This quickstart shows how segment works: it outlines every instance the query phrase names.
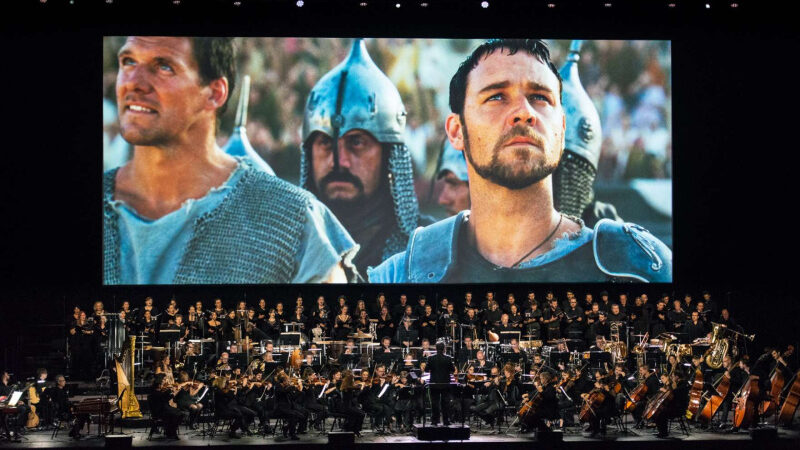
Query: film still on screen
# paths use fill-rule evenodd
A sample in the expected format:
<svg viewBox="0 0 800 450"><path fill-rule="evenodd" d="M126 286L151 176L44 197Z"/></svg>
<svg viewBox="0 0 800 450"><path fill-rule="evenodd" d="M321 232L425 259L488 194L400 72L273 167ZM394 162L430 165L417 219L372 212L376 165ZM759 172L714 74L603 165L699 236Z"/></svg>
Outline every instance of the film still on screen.
<svg viewBox="0 0 800 450"><path fill-rule="evenodd" d="M104 37L103 42L103 280L106 285L314 283L395 283L672 281L672 205L671 50L670 41L276 38Z"/></svg>

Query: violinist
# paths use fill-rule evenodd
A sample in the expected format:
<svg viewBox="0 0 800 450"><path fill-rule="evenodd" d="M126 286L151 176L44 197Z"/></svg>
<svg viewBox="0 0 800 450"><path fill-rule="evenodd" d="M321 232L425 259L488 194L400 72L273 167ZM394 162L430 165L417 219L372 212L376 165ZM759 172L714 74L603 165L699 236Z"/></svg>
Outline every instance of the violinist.
<svg viewBox="0 0 800 450"><path fill-rule="evenodd" d="M301 405L308 413L314 415L314 420L312 427L318 428L324 421L327 417L327 408L320 401L320 397L323 389L328 389L329 384L326 379L321 378L311 367L306 367L303 371L303 380L306 387L302 392Z"/></svg>
<svg viewBox="0 0 800 450"><path fill-rule="evenodd" d="M299 422L305 419L305 415L300 411L294 407L293 397L302 389L302 383L298 380L293 380L284 372L276 373L275 380L275 416L284 419L286 423L282 430L284 437L288 437L292 440L299 440L297 433L297 427Z"/></svg>
<svg viewBox="0 0 800 450"><path fill-rule="evenodd" d="M175 402L179 410L188 413L188 424L191 429L195 429L195 421L203 408L203 404L199 402L198 395L204 386L203 383L191 381L186 371L180 371L178 379L178 385L181 388L175 396Z"/></svg>
<svg viewBox="0 0 800 450"><path fill-rule="evenodd" d="M230 438L240 438L236 431L241 428L247 435L252 435L249 429L249 426L255 416L255 412L241 406L237 398L238 390L237 380L233 378L226 380L224 386L215 393L215 413L217 417L224 419L233 419L230 429L228 434Z"/></svg>
<svg viewBox="0 0 800 450"><path fill-rule="evenodd" d="M397 395L397 399L394 404L394 415L397 419L400 432L410 432L413 424L413 420L416 409L416 399L420 392L418 384L410 378L408 371L402 370L397 376L393 377L392 384Z"/></svg>
<svg viewBox="0 0 800 450"><path fill-rule="evenodd" d="M361 437L361 431L365 415L364 411L359 407L358 398L360 392L363 392L363 386L355 385L353 373L349 370L345 370L342 374L342 379L340 389L342 395L342 399L340 412L346 416L345 422L343 426L344 430L352 432L357 436ZM367 371L362 371L362 380L365 374L369 375Z"/></svg>
<svg viewBox="0 0 800 450"><path fill-rule="evenodd" d="M162 420L164 422L166 438L178 440L177 431L182 420L188 416L188 413L180 410L175 405L173 400L178 392L179 388L173 384L168 383L166 374L162 373L155 374L153 386L153 392L147 396L153 418ZM80 415L79 419L76 423L77 430L81 429L83 425L80 420Z"/></svg>
<svg viewBox="0 0 800 450"><path fill-rule="evenodd" d="M373 427L387 426L390 433L393 432L391 424L393 413L393 405L391 404L392 394L391 375L387 374L386 366L382 364L378 364L374 370L368 404L370 408L365 407L365 411L372 417Z"/></svg>
<svg viewBox="0 0 800 450"><path fill-rule="evenodd" d="M161 357L156 363L154 372L156 375L161 374L165 374L166 384L170 385L174 385L175 381L172 370L171 365L170 357L168 353L164 353Z"/></svg>
<svg viewBox="0 0 800 450"><path fill-rule="evenodd" d="M633 417L637 422L635 428L639 429L643 427L642 418L643 413L648 401L658 394L660 386L658 377L650 369L649 364L644 364L639 367L638 372L640 383L646 385L646 392L642 401L637 402L635 407L632 412Z"/></svg>
<svg viewBox="0 0 800 450"><path fill-rule="evenodd" d="M500 370L496 365L490 369L488 380L475 384L476 388L476 393L475 404L469 409L475 414L485 421L492 428L495 426L496 414L502 407L502 401L500 397L499 389L501 382Z"/></svg>

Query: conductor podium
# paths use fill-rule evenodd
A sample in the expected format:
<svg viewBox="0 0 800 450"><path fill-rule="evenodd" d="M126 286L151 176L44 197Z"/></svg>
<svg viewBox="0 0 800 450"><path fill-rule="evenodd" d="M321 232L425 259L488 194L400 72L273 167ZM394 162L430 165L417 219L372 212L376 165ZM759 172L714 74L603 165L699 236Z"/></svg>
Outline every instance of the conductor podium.
<svg viewBox="0 0 800 450"><path fill-rule="evenodd" d="M449 426L437 426L416 424L414 427L414 433L417 439L423 441L462 441L470 439L470 428L467 426L458 425L454 424Z"/></svg>

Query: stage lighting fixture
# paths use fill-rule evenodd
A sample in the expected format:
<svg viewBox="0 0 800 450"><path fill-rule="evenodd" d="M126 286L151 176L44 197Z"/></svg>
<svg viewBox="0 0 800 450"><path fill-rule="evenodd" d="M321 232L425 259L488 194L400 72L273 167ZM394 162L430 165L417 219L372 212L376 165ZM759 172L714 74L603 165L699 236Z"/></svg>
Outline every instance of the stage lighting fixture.
<svg viewBox="0 0 800 450"><path fill-rule="evenodd" d="M731 3L730 6L732 8L738 8L739 4L738 6L738 3Z"/></svg>
<svg viewBox="0 0 800 450"><path fill-rule="evenodd" d="M489 2L484 0L484 1L481 2L481 7L485 9L489 7Z"/></svg>
<svg viewBox="0 0 800 450"><path fill-rule="evenodd" d="M400 3L396 3L395 6L396 8L400 8L401 6L401 4Z"/></svg>
<svg viewBox="0 0 800 450"><path fill-rule="evenodd" d="M420 5L420 7L427 8L429 4L426 2L421 2Z"/></svg>
<svg viewBox="0 0 800 450"><path fill-rule="evenodd" d="M669 3L668 6L670 8L675 8L676 6L676 4L674 3Z"/></svg>
<svg viewBox="0 0 800 450"><path fill-rule="evenodd" d="M551 9L556 7L556 4L554 3L549 3L547 4L548 8L552 8Z"/></svg>
<svg viewBox="0 0 800 450"><path fill-rule="evenodd" d="M606 3L605 2L604 7L609 8L613 7L612 6L612 3Z"/></svg>
<svg viewBox="0 0 800 450"><path fill-rule="evenodd" d="M365 7L368 6L368 3L366 2L362 2L359 4L361 7Z"/></svg>
<svg viewBox="0 0 800 450"><path fill-rule="evenodd" d="M708 3L706 3L705 6L706 9L710 9L711 7L712 6Z"/></svg>
<svg viewBox="0 0 800 450"><path fill-rule="evenodd" d="M304 5L304 1L302 0L297 0L296 5L298 7L303 7Z"/></svg>

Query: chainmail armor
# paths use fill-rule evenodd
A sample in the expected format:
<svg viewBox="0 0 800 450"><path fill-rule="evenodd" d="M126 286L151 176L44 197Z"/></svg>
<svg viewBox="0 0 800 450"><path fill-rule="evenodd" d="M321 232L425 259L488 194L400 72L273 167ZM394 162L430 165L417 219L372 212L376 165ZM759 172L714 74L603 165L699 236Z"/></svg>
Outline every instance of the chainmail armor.
<svg viewBox="0 0 800 450"><path fill-rule="evenodd" d="M248 159L241 159L245 172L240 179L218 207L197 219L193 225L193 235L178 266L174 279L175 284L195 284L290 283L296 270L295 259L301 249L307 211L313 198L310 194L287 182L256 169ZM104 280L106 284L120 284L119 236L117 215L110 204L114 190L115 169L104 174Z"/></svg>
<svg viewBox="0 0 800 450"><path fill-rule="evenodd" d="M592 202L594 196L593 186L596 175L596 170L589 161L565 149L561 162L553 175L553 187L555 208L560 212L573 216L580 217L588 205Z"/></svg>

